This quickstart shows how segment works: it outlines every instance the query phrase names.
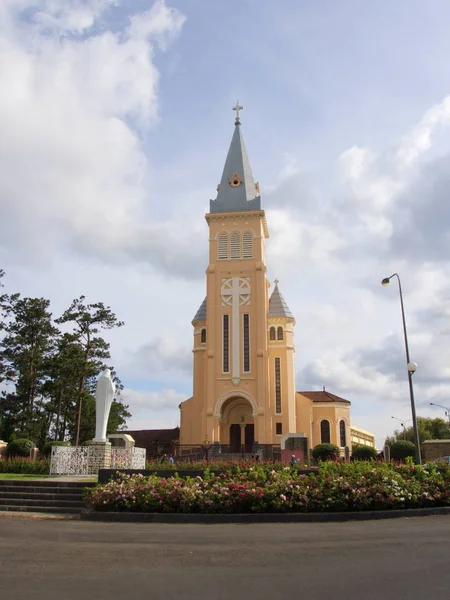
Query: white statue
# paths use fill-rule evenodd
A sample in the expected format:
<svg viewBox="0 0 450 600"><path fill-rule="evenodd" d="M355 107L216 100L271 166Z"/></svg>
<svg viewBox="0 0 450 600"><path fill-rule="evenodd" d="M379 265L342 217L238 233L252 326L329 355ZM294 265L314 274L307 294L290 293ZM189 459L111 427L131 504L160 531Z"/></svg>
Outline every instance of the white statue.
<svg viewBox="0 0 450 600"><path fill-rule="evenodd" d="M96 433L93 442L107 442L106 433L107 426L111 405L113 401L115 393L115 386L111 378L111 371L107 368L100 376L97 383L95 396L96 402Z"/></svg>

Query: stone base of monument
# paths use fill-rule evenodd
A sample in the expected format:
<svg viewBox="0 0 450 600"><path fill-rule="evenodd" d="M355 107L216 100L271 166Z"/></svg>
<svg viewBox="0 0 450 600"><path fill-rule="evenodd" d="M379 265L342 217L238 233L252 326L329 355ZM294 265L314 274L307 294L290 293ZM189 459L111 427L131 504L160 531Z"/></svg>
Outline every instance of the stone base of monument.
<svg viewBox="0 0 450 600"><path fill-rule="evenodd" d="M88 454L88 474L97 474L100 469L111 468L111 442L104 442L92 441L89 443Z"/></svg>

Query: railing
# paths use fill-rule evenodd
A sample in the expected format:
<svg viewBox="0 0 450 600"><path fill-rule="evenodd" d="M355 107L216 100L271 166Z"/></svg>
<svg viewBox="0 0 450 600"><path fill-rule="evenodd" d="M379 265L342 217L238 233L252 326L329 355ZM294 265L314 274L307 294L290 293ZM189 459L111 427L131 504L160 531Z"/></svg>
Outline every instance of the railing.
<svg viewBox="0 0 450 600"><path fill-rule="evenodd" d="M233 446L235 445L215 444L205 444L203 445L179 445L175 448L174 456L180 460L190 460L194 461L207 459L208 460L232 460L249 459L253 458L257 460L281 460L281 450L280 445L266 444L248 444Z"/></svg>

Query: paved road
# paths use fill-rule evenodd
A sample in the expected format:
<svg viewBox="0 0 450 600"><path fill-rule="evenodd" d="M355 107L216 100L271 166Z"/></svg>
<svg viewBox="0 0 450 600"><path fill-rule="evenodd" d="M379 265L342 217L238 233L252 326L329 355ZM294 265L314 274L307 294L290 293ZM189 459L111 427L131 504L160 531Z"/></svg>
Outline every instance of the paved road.
<svg viewBox="0 0 450 600"><path fill-rule="evenodd" d="M450 538L450 517L436 517L382 521L323 524L195 525L124 524L42 520L0 517L0 598L7 600L173 600L275 600L279 599L340 600L450 600L449 542Z"/></svg>

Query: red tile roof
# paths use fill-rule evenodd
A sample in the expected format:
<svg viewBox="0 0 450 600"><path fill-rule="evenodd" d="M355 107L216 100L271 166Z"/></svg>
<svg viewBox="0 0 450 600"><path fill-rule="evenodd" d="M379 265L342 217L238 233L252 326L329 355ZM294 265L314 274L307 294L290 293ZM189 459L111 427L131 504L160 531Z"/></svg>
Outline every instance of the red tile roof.
<svg viewBox="0 0 450 600"><path fill-rule="evenodd" d="M301 394L314 402L337 402L351 405L351 402L331 393L324 390L325 391L298 391L297 393Z"/></svg>

